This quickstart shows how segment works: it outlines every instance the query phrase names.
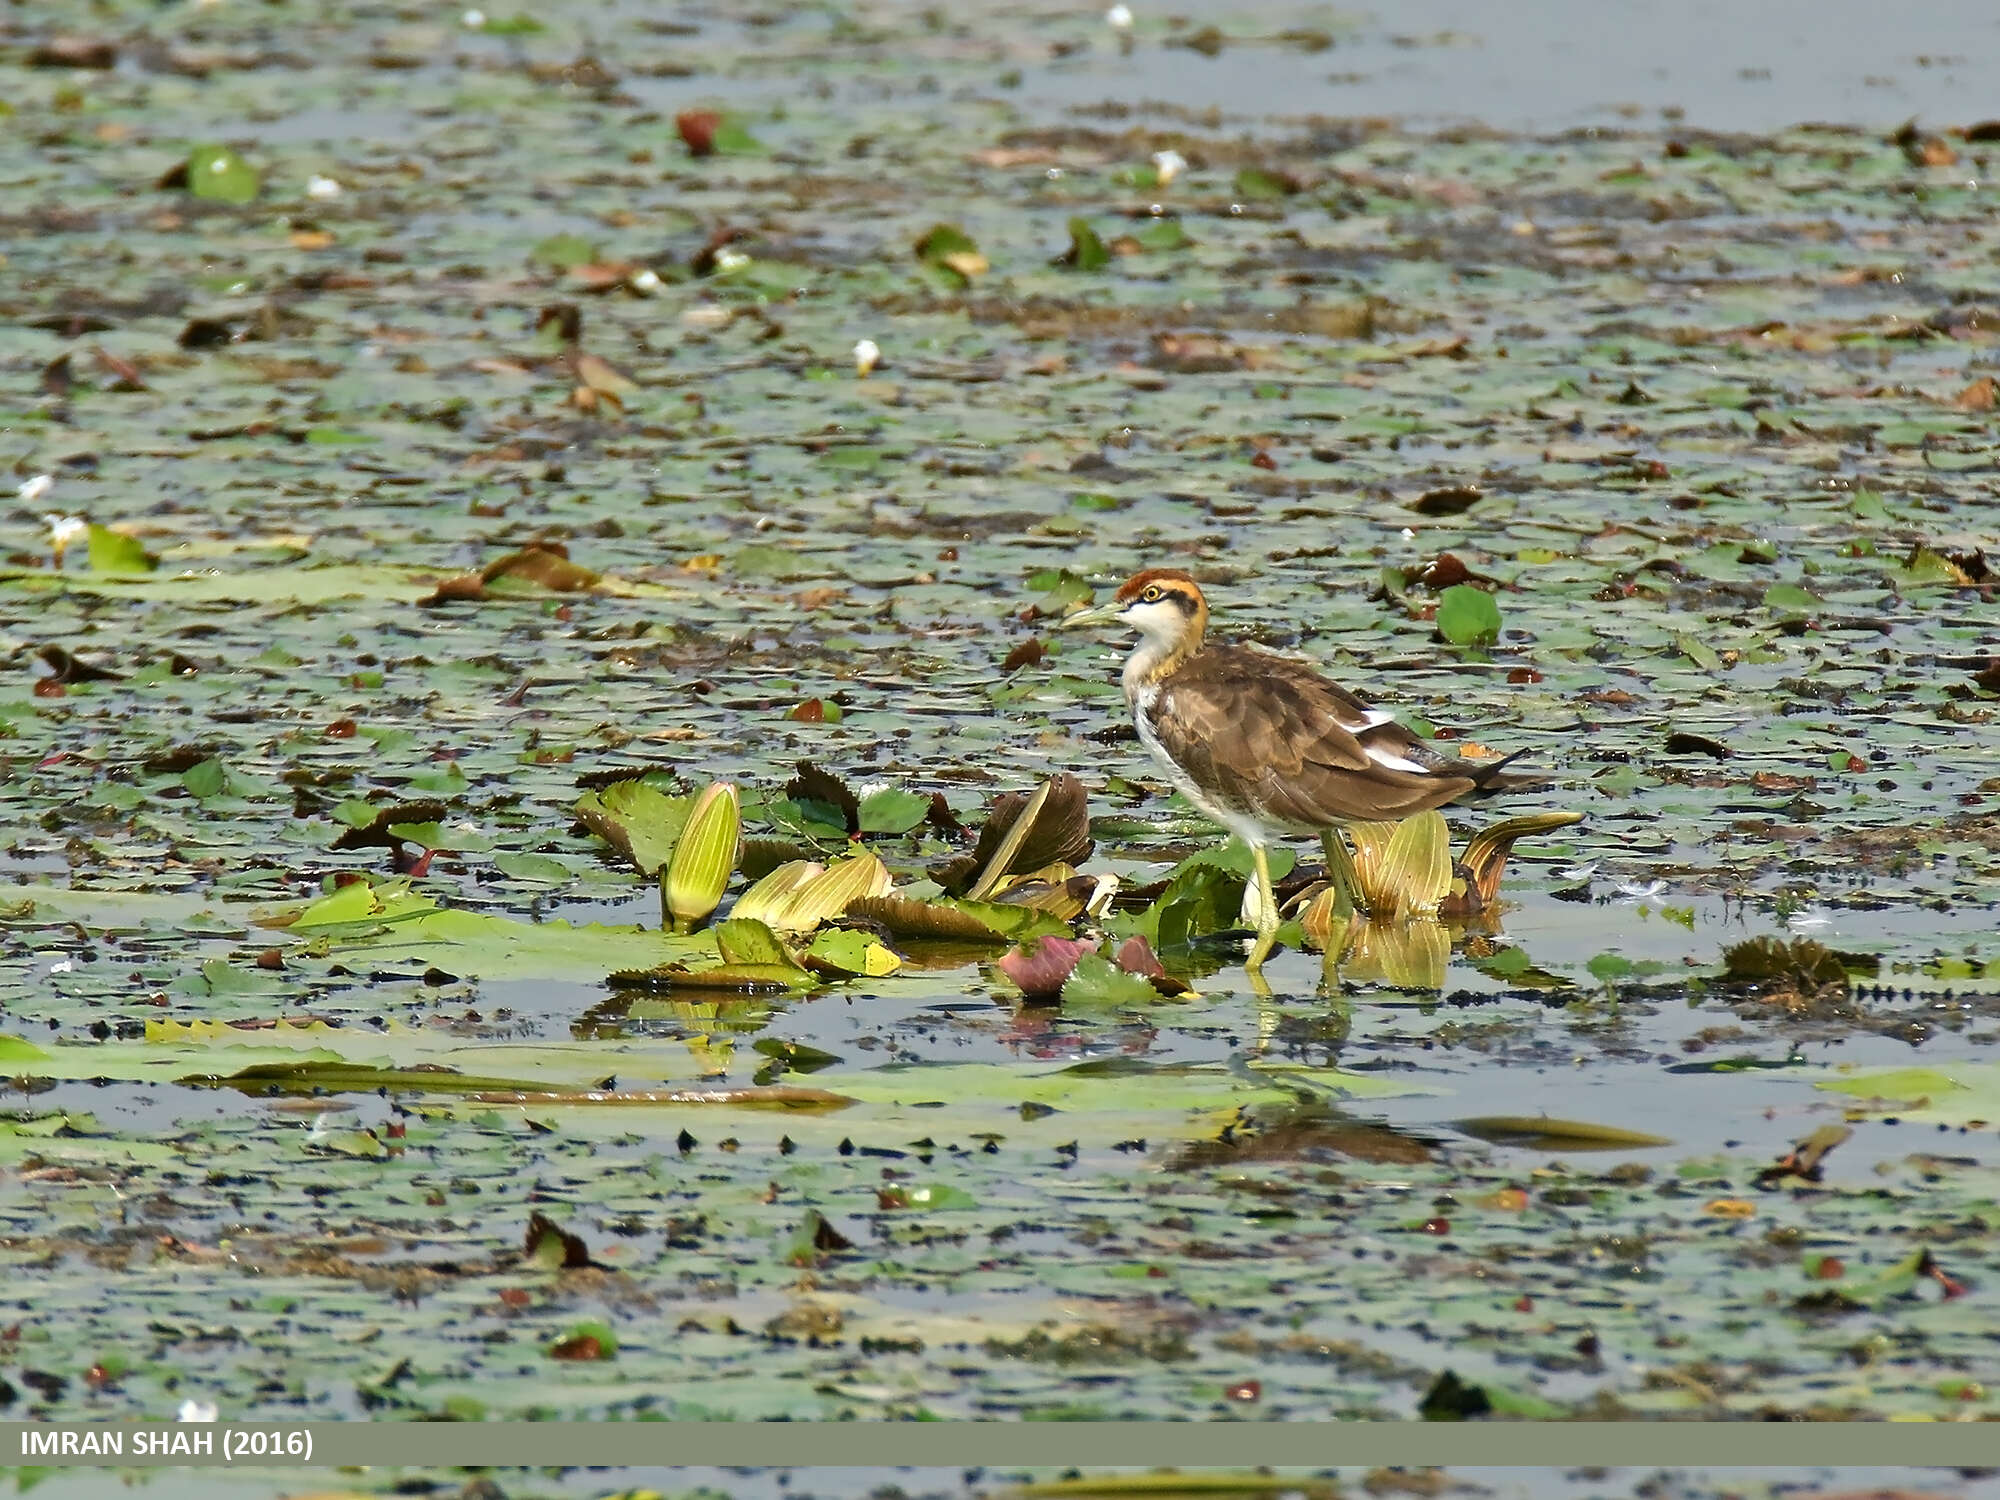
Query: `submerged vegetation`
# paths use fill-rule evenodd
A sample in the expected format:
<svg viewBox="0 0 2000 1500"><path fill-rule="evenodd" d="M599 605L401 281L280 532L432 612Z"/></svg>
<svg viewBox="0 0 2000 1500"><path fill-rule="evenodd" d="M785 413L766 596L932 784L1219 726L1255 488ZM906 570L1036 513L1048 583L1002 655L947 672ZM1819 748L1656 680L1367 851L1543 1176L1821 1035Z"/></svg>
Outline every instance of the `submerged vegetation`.
<svg viewBox="0 0 2000 1500"><path fill-rule="evenodd" d="M176 11L112 0L74 37L18 7L0 41L6 276L0 286L0 823L0 1266L0 1402L11 1414L168 1416L190 1399L234 1416L1119 1417L1988 1416L2000 999L2000 681L1994 663L1995 340L1987 127L1950 136L1817 127L1758 137L1641 129L1545 139L1123 103L1024 92L1024 58L1071 84L1139 48L1297 47L1144 21L1115 49L1099 15L913 14L869 5L672 23L556 0L517 23L341 4ZM1518 805L1354 830L1351 879L1273 850L1282 943L1261 992L1242 975L1250 856L1175 797L1132 741L1108 654L1053 627L1144 562L1230 585L1218 631L1319 661L1421 733L1523 747L1552 786Z"/></svg>

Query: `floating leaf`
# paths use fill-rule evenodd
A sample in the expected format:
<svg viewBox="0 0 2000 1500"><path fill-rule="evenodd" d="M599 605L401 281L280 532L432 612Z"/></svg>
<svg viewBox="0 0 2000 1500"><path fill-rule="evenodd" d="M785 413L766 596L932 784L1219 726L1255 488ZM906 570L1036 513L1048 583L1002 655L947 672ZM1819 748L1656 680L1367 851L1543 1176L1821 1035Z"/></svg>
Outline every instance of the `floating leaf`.
<svg viewBox="0 0 2000 1500"><path fill-rule="evenodd" d="M738 915L716 924L714 934L720 955L725 964L790 964L791 954L766 923Z"/></svg>
<svg viewBox="0 0 2000 1500"><path fill-rule="evenodd" d="M1233 187L1236 196L1246 201L1264 201L1279 200L1300 191L1301 185L1291 174L1269 170L1253 166L1246 166L1238 171L1234 179Z"/></svg>
<svg viewBox="0 0 2000 1500"><path fill-rule="evenodd" d="M529 251L528 258L530 264L561 271L596 262L598 258L598 248L591 242L575 234L565 232L549 236L537 242Z"/></svg>
<svg viewBox="0 0 2000 1500"><path fill-rule="evenodd" d="M565 1361L599 1361L615 1359L618 1349L618 1340L609 1325L600 1321L576 1323L564 1334L552 1342L545 1351L549 1358Z"/></svg>
<svg viewBox="0 0 2000 1500"><path fill-rule="evenodd" d="M933 1183L929 1184L896 1184L878 1191L878 1206L885 1211L903 1211L930 1213L978 1208L978 1200L971 1194L947 1184Z"/></svg>
<svg viewBox="0 0 2000 1500"><path fill-rule="evenodd" d="M1068 223L1070 244L1067 250L1058 260L1058 264L1077 270L1088 272L1100 270L1111 263L1113 256L1087 219L1073 216Z"/></svg>
<svg viewBox="0 0 2000 1500"><path fill-rule="evenodd" d="M915 246L915 254L919 260L943 272L959 287L967 286L972 278L982 274L990 267L974 240L956 225L940 222L919 239Z"/></svg>
<svg viewBox="0 0 2000 1500"><path fill-rule="evenodd" d="M606 976L606 983L615 989L635 989L660 992L705 992L755 994L768 994L815 989L822 982L809 971L788 961L769 963L726 963L696 968L680 964L666 964L643 970L615 970Z"/></svg>
<svg viewBox="0 0 2000 1500"><path fill-rule="evenodd" d="M1494 1143L1552 1151L1659 1147L1674 1144L1668 1138L1601 1124L1536 1116L1485 1116L1452 1121L1454 1128L1474 1137Z"/></svg>
<svg viewBox="0 0 2000 1500"><path fill-rule="evenodd" d="M885 788L872 793L862 799L857 810L858 832L865 833L900 835L909 832L922 824L930 813L931 803L929 797L896 788Z"/></svg>
<svg viewBox="0 0 2000 1500"><path fill-rule="evenodd" d="M955 899L923 901L889 894L859 899L848 906L845 914L879 924L898 940L986 944L996 945L1048 934L1067 934L1069 924L1028 907Z"/></svg>
<svg viewBox="0 0 2000 1500"><path fill-rule="evenodd" d="M1128 972L1096 952L1086 952L1080 956L1059 990L1064 1006L1124 1006L1157 1004L1161 997L1160 991L1144 976ZM1045 943L1061 939L1043 939ZM1000 963L1006 968L1004 957Z"/></svg>
<svg viewBox="0 0 2000 1500"><path fill-rule="evenodd" d="M1501 628L1501 612L1492 594L1471 584L1457 584L1445 589L1439 597L1435 620L1438 632L1447 641L1456 645L1484 645L1497 641Z"/></svg>
<svg viewBox="0 0 2000 1500"><path fill-rule="evenodd" d="M825 929L817 933L804 955L805 965L817 971L838 976L881 977L894 973L903 966L900 957L871 934L847 929Z"/></svg>
<svg viewBox="0 0 2000 1500"><path fill-rule="evenodd" d="M151 574L158 566L158 560L135 538L92 522L87 527L89 564L93 572L116 575Z"/></svg>
<svg viewBox="0 0 2000 1500"><path fill-rule="evenodd" d="M628 858L643 876L652 878L671 860L695 805L693 796L667 794L645 780L631 779L613 783L579 798L572 811L577 820Z"/></svg>
<svg viewBox="0 0 2000 1500"><path fill-rule="evenodd" d="M261 185L260 174L228 146L208 145L194 148L188 156L185 169L185 181L188 191L197 198L237 205L249 204L258 197Z"/></svg>

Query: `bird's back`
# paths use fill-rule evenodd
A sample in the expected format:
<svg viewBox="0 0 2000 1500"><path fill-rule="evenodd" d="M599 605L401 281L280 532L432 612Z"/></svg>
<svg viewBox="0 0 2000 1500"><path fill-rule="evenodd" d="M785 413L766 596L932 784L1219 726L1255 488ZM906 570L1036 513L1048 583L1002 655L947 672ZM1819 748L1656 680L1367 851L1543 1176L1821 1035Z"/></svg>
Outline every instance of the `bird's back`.
<svg viewBox="0 0 2000 1500"><path fill-rule="evenodd" d="M1304 663L1243 646L1218 645L1199 650L1162 679L1134 706L1148 720L1149 740L1217 805L1285 831L1312 832L1342 823L1398 820L1454 800L1489 783L1499 764L1470 762L1438 753L1406 728Z"/></svg>

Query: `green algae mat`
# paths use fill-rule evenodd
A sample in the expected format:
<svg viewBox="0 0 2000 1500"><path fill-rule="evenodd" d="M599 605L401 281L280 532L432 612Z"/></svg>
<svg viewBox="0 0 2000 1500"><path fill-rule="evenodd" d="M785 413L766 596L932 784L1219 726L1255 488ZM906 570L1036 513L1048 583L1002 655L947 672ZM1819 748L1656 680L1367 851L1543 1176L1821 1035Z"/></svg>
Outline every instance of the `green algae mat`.
<svg viewBox="0 0 2000 1500"><path fill-rule="evenodd" d="M708 1418L1989 1418L2000 1179L2000 666L1995 663L2000 300L1987 156L2000 129L1601 130L1544 138L1111 101L1082 81L1124 55L1097 13L989 17L864 4L659 12L552 1L509 15L390 5L159 7L108 0L62 25L18 8L0 32L0 829L0 1411L53 1416ZM1307 656L1441 743L1526 752L1550 786L1452 819L1461 839L1505 813L1582 815L1515 848L1494 907L1454 921L1287 932L1263 994L1241 972L1243 857L1168 788L1126 729L1110 638L1054 629L1142 565L1194 571L1225 634ZM735 787L743 841L716 923L663 920L675 844L712 782ZM1339 28L1205 33L1143 16L1126 42L1190 62L1229 47L1317 51ZM788 867L867 890L787 928ZM1074 932L1069 981L1030 998L1017 981ZM1061 106L1021 84L1054 66L1083 94ZM1276 872L1302 898L1318 854Z"/></svg>

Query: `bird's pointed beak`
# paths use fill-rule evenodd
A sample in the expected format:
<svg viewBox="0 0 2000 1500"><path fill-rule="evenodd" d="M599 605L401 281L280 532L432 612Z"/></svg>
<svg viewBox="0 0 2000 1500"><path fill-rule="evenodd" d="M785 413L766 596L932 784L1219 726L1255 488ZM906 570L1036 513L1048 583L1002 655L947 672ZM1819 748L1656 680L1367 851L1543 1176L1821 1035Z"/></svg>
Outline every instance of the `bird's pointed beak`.
<svg viewBox="0 0 2000 1500"><path fill-rule="evenodd" d="M1068 630L1091 627L1120 622L1121 607L1114 601L1083 609L1063 617L1058 623L1058 629Z"/></svg>

